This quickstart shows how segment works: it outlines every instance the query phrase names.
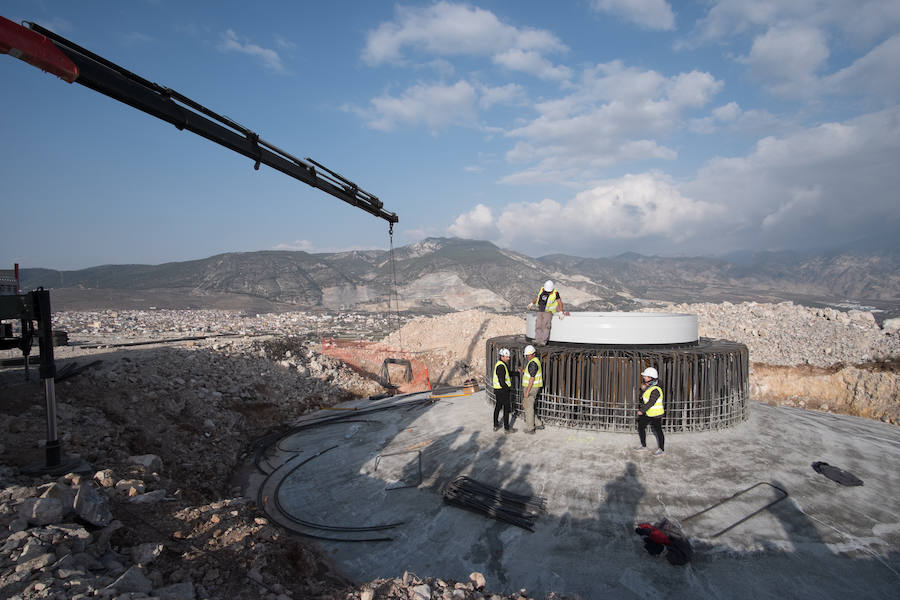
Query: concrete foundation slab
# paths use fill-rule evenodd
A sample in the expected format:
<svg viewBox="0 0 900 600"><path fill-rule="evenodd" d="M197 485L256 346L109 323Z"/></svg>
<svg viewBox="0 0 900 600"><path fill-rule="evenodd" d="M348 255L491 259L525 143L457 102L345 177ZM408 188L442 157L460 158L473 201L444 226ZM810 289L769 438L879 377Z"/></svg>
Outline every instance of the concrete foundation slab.
<svg viewBox="0 0 900 600"><path fill-rule="evenodd" d="M286 514L335 529L295 528L324 537L392 538L382 542L320 542L345 575L359 581L398 576L406 569L419 575L466 580L472 571L483 572L491 592L509 593L524 587L537 598L552 591L584 598L894 598L900 579L900 428L859 418L754 404L748 421L728 430L667 435L665 456L633 451L638 435L550 428L530 435L515 433L493 432L490 403L481 393L420 403L428 395L349 403L310 417L340 419L302 430L280 441L263 465L280 466L262 487L262 501L273 513L276 496ZM441 487L461 474L513 492L547 498L547 513L538 517L534 533L442 502ZM689 566L678 567L645 552L634 524L691 515L758 482L766 482L788 491L789 497L721 535L714 534L774 499L768 484L683 525L696 551ZM825 461L863 479L862 487L844 487L811 469L813 461ZM399 523L393 527L349 532L342 528L373 528ZM648 445L655 450L654 437L648 432Z"/></svg>

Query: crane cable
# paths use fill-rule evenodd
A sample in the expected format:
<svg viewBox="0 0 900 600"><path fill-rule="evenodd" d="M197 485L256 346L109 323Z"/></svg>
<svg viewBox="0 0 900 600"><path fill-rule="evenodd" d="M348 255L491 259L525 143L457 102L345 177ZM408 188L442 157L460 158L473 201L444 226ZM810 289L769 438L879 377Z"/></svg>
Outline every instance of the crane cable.
<svg viewBox="0 0 900 600"><path fill-rule="evenodd" d="M397 293L397 286L393 242L393 223L389 222L389 237L390 259L392 275L391 292L389 299L389 313L390 311L390 296L396 298L395 303L396 308L397 328L400 350L402 351L403 347L399 308L399 296Z"/></svg>

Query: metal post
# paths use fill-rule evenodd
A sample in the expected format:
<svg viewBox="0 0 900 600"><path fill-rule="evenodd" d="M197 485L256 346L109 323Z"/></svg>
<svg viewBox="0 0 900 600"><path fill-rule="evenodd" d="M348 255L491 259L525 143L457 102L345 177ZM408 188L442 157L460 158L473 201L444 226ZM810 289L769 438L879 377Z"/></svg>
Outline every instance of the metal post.
<svg viewBox="0 0 900 600"><path fill-rule="evenodd" d="M40 288L31 293L39 326L40 364L40 377L44 385L47 425L46 464L47 468L60 466L61 461L61 444L58 438L56 423L55 379L56 371L53 350L53 337L52 333L49 291Z"/></svg>

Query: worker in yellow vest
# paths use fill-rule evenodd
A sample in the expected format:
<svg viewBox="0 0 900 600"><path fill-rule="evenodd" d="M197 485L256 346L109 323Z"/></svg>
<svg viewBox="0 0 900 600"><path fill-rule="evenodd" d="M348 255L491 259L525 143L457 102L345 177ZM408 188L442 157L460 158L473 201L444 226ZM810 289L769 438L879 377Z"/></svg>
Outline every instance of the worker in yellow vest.
<svg viewBox="0 0 900 600"><path fill-rule="evenodd" d="M653 457L661 457L665 454L664 446L665 440L662 425L662 417L664 413L663 392L658 383L658 371L652 367L648 367L641 374L642 379L640 404L637 413L638 432L641 445L635 448L636 451L646 451L646 427L649 422L657 441L658 449L653 453Z"/></svg>
<svg viewBox="0 0 900 600"><path fill-rule="evenodd" d="M551 322L554 315L558 314L560 318L570 313L565 312L561 297L552 280L547 280L542 288L532 302L528 305L529 310L537 310L535 329L535 344L539 346L545 345L549 338L551 326Z"/></svg>
<svg viewBox="0 0 900 600"><path fill-rule="evenodd" d="M503 414L503 426L505 433L513 433L517 431L515 428L510 427L509 418L509 414L511 410L511 380L509 370L509 364L511 357L509 349L505 348L501 348L498 353L499 358L494 367L493 376L493 385L495 402L493 414L493 425L494 431L498 431L501 426L499 422L499 417L501 409Z"/></svg>
<svg viewBox="0 0 900 600"><path fill-rule="evenodd" d="M524 350L526 364L522 371L523 405L525 416L525 434L534 434L536 429L544 429L544 425L540 418L535 415L535 408L537 397L543 387L542 378L542 368L540 360L535 354L535 348L531 345L527 345Z"/></svg>

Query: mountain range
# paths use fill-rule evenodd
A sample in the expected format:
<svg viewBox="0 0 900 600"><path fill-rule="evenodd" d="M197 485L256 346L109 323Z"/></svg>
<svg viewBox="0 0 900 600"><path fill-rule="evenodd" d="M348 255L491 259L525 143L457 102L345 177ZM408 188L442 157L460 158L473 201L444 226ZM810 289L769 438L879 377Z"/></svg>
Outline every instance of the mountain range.
<svg viewBox="0 0 900 600"><path fill-rule="evenodd" d="M900 250L752 253L729 258L692 257L672 258L627 253L611 258L587 258L558 254L534 258L482 241L454 238L430 238L392 251L374 250L315 254L299 251L266 251L221 254L204 259L155 265L107 265L72 271L22 268L22 289L53 288L54 308L126 308L130 297L133 304L191 308L218 307L261 309L310 309L444 311L481 307L497 311L522 311L548 278L556 282L567 308L583 310L627 310L657 302L794 301L810 304L861 304L895 309L900 303ZM93 302L99 306L73 306Z"/></svg>

